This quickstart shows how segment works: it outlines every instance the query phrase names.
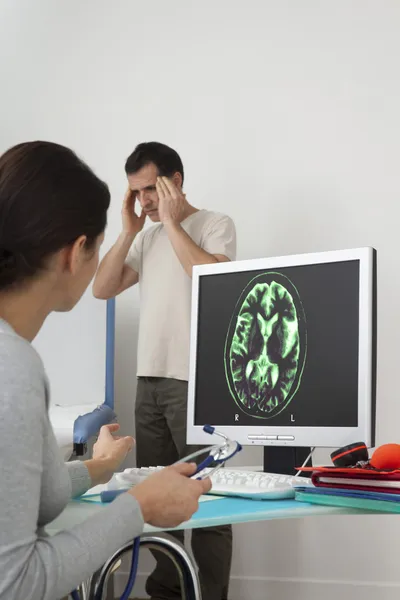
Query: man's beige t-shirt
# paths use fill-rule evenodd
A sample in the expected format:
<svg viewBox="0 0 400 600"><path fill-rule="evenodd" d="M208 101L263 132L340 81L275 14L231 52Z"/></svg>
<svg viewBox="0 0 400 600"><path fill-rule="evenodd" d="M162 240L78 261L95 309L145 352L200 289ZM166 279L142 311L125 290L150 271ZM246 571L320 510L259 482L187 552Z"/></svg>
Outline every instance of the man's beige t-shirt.
<svg viewBox="0 0 400 600"><path fill-rule="evenodd" d="M145 377L163 377L188 381L189 371L190 318L191 310L191 279L186 273L175 253L163 225L159 224L144 230L137 235L127 257L126 263L135 271L139 273L140 301L140 314L137 375ZM236 256L236 235L235 226L231 218L222 214L201 209L183 221L181 226L198 246L213 255L223 255L233 261Z"/></svg>

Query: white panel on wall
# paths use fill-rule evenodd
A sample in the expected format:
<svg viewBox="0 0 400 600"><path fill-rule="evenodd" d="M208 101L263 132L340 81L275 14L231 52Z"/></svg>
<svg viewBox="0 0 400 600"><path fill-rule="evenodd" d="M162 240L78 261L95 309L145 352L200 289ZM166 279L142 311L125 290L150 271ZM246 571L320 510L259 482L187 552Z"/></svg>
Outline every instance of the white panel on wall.
<svg viewBox="0 0 400 600"><path fill-rule="evenodd" d="M105 400L106 362L106 327L107 303L94 299L89 289L72 312L66 313L52 313L47 320L33 343L42 358L50 384L52 404L57 404L62 406L92 404L92 406L102 404Z"/></svg>

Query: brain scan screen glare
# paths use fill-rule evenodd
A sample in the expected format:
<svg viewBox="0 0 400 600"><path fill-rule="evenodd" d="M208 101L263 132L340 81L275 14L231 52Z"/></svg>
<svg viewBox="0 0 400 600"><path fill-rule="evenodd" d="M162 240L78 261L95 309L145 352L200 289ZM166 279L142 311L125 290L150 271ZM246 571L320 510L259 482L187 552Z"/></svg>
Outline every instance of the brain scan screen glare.
<svg viewBox="0 0 400 600"><path fill-rule="evenodd" d="M233 272L201 276L198 311L195 425L202 425L211 422L215 425L262 425L320 427L357 427L359 315L359 260L287 267L272 270Z"/></svg>

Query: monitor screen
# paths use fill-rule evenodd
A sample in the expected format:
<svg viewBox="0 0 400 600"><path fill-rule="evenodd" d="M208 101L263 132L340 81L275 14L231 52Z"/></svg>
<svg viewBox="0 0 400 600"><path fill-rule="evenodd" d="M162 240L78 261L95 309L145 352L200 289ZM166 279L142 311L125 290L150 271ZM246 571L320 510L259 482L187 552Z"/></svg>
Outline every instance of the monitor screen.
<svg viewBox="0 0 400 600"><path fill-rule="evenodd" d="M335 446L361 439L370 444L372 440L374 371L373 361L374 271L374 252L369 248L353 251L334 252L210 265L195 268L193 287L191 366L189 392L188 441L200 444L202 425L211 424L243 443Z"/></svg>

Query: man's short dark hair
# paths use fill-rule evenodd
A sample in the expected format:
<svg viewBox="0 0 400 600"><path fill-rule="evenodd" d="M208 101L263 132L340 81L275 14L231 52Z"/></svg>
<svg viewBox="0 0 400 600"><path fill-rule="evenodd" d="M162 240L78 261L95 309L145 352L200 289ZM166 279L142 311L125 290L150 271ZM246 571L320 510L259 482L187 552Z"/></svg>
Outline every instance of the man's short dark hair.
<svg viewBox="0 0 400 600"><path fill-rule="evenodd" d="M171 177L178 171L181 175L183 184L184 172L182 160L176 151L164 144L157 142L146 142L138 145L126 161L125 170L127 175L131 175L136 173L141 169L149 164L155 164L158 170L160 176Z"/></svg>

